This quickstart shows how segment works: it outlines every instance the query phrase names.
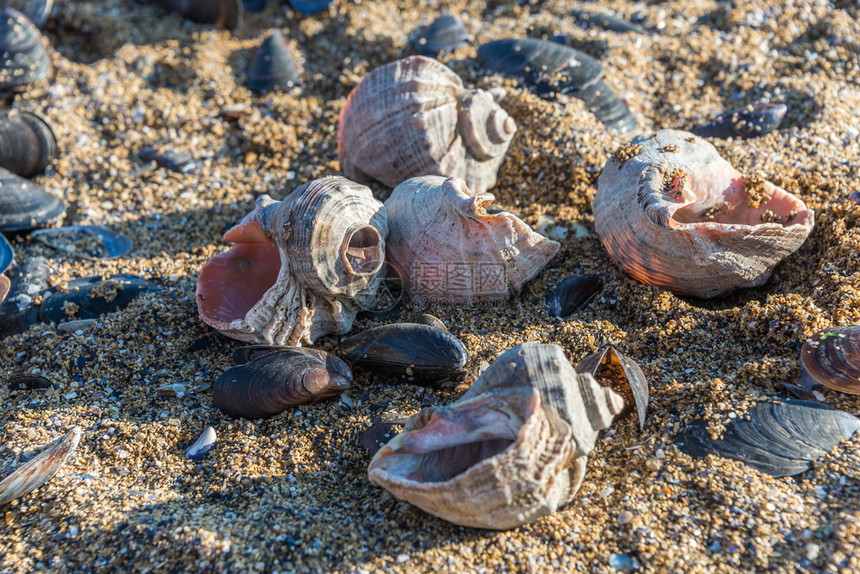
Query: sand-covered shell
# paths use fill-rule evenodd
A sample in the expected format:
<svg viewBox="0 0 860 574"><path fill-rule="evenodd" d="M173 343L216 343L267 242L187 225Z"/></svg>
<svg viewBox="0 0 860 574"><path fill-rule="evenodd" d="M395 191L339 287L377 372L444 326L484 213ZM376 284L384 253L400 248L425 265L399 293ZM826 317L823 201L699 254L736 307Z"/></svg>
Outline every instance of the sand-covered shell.
<svg viewBox="0 0 860 574"><path fill-rule="evenodd" d="M463 180L454 177L424 176L411 179L397 186L386 202L390 228L387 253L390 263L402 275L407 290L415 300L459 304L485 299L506 299L539 273L555 255L560 246L557 242L544 238L515 216L506 212L487 214L487 208L494 199L493 195L470 190Z"/></svg>
<svg viewBox="0 0 860 574"><path fill-rule="evenodd" d="M385 239L389 229L384 206L372 196L370 189L341 177L326 177L303 184L279 203L264 195L259 198L255 210L224 235L225 240L235 244L230 251L214 256L203 268L197 281L197 303L201 319L227 336L252 343L302 345L330 333L346 334L359 310L373 308L385 258Z"/></svg>
<svg viewBox="0 0 860 574"><path fill-rule="evenodd" d="M706 298L721 295L737 288L759 286L767 280L776 264L799 248L813 228L814 214L799 198L756 175L745 178L717 153L715 147L703 139L684 131L660 130L655 133L639 136L617 150L607 162L598 180L598 190L592 206L596 230L615 263L636 280L677 293Z"/></svg>
<svg viewBox="0 0 860 574"><path fill-rule="evenodd" d="M372 459L368 471L370 482L386 489L396 497L444 519L460 525L501 530L513 528L549 514L568 503L579 487L584 476L587 458L594 446L599 430L607 428L623 407L623 400L612 391L597 384L590 374L577 374L558 345L525 343L506 351L493 362L461 399L448 406L424 409L407 422L404 431L385 445Z"/></svg>
<svg viewBox="0 0 860 574"><path fill-rule="evenodd" d="M480 194L495 185L497 172L516 130L516 123L486 90L465 90L462 80L446 66L434 59L418 56L411 56L380 67L367 74L351 92L341 113L338 128L338 151L342 170L346 176L357 181L378 180L391 188L410 178L423 175L455 176L465 180L469 188Z"/></svg>

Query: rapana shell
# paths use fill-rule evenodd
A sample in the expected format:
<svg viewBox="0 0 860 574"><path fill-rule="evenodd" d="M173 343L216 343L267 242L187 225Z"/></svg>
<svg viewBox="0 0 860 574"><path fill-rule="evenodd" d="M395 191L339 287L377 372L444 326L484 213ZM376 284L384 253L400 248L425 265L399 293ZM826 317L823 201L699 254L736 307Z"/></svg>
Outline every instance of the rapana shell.
<svg viewBox="0 0 860 574"><path fill-rule="evenodd" d="M506 351L486 370L461 399L447 407L425 409L411 418L403 431L382 448L371 461L368 472L371 483L386 489L396 497L444 519L460 525L501 530L513 528L549 514L568 503L579 487L584 476L588 454L593 449L599 430L607 428L623 407L623 400L611 390L598 385L590 375L576 373L559 346L547 344L525 343Z"/></svg>
<svg viewBox="0 0 860 574"><path fill-rule="evenodd" d="M388 64L369 72L351 92L340 116L338 130L338 151L343 172L348 177L357 181L378 180L391 188L410 178L423 175L455 176L465 180L470 188L480 195L495 184L497 172L516 130L515 122L494 100L489 92L482 90L466 90L460 78L446 66L434 59L418 56L411 56Z"/></svg>
<svg viewBox="0 0 860 574"><path fill-rule="evenodd" d="M471 192L463 180L454 177L424 176L408 180L395 188L385 205L389 215L390 231L387 254L391 265L403 276L407 290L414 299L464 304L481 299L504 299L519 291L525 283L537 275L556 254L560 246L557 242L544 238L511 213L488 214L486 208L495 200L492 194Z"/></svg>
<svg viewBox="0 0 860 574"><path fill-rule="evenodd" d="M746 179L722 158L710 143L688 132L673 130L661 130L652 134L639 136L618 150L607 162L598 180L598 191L592 206L596 230L613 260L635 280L681 294L706 298L721 295L737 288L758 286L766 281L777 263L800 247L813 227L814 213L798 198L768 181Z"/></svg>
<svg viewBox="0 0 860 574"><path fill-rule="evenodd" d="M198 310L203 320L229 337L255 343L294 345L309 343L328 333L347 333L358 311L374 304L384 261L385 240L388 230L384 206L372 197L370 189L341 177L326 177L303 184L279 203L264 195L258 199L256 209L225 234L224 239L236 245L229 251L215 256L204 266L197 283Z"/></svg>

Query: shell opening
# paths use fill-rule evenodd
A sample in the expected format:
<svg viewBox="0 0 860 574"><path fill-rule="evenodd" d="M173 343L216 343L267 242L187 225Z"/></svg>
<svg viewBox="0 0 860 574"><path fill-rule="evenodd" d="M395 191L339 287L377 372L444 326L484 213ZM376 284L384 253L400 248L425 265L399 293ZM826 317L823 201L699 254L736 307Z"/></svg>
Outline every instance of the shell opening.
<svg viewBox="0 0 860 574"><path fill-rule="evenodd" d="M381 269L385 258L383 240L378 230L371 225L362 225L348 232L344 240L342 252L342 257L348 273L358 276L367 276L375 274Z"/></svg>
<svg viewBox="0 0 860 574"><path fill-rule="evenodd" d="M280 255L276 246L270 240L263 242L240 242L228 251L212 257L202 269L197 284L197 298L200 315L210 321L229 322L243 319L247 314L263 297L268 290L276 283L281 265ZM248 227L260 227L259 223L254 222L234 228L228 235L232 237L261 237L255 230Z"/></svg>

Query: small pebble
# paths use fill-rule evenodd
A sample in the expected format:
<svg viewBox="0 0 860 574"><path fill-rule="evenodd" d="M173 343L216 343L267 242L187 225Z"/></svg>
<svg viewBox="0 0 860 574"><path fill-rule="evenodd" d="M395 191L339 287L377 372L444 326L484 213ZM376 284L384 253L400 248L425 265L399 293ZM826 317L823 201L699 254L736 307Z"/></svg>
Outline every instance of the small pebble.
<svg viewBox="0 0 860 574"><path fill-rule="evenodd" d="M628 524L632 521L634 517L634 513L628 510L625 510L618 515L617 521L619 525L624 525Z"/></svg>

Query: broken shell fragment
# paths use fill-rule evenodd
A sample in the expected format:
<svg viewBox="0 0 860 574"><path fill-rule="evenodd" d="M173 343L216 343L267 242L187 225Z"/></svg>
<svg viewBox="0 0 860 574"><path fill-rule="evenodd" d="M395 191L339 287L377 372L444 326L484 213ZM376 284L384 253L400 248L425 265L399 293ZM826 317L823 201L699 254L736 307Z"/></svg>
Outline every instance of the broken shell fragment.
<svg viewBox="0 0 860 574"><path fill-rule="evenodd" d="M4 273L11 265L14 260L15 254L12 246L4 235L0 234L0 274Z"/></svg>
<svg viewBox="0 0 860 574"><path fill-rule="evenodd" d="M694 127L690 129L693 134L704 137L713 137L725 139L730 138L747 139L765 135L777 129L787 112L787 107L783 104L771 104L764 103L729 111L719 116L713 121L705 125Z"/></svg>
<svg viewBox="0 0 860 574"><path fill-rule="evenodd" d="M579 22L581 27L585 28L594 26L606 30L621 33L627 33L644 34L645 30L640 25L614 16L609 14L585 10L572 10L571 15L575 21Z"/></svg>
<svg viewBox="0 0 860 574"><path fill-rule="evenodd" d="M133 241L124 235L99 226L67 226L56 228L49 228L33 231L30 236L48 246L73 256L85 259L111 259L123 256L133 249Z"/></svg>
<svg viewBox="0 0 860 574"><path fill-rule="evenodd" d="M145 162L154 162L159 167L172 171L185 174L193 172L199 166L189 152L179 152L171 150L160 151L154 147L149 146L142 149L138 152L138 158Z"/></svg>
<svg viewBox="0 0 860 574"><path fill-rule="evenodd" d="M47 261L44 257L35 256L28 259L13 277L8 288L6 300L0 297L0 338L19 333L25 330L39 321L39 309L35 303L36 299L47 289L49 277L52 271ZM0 275L0 292L6 283L6 275Z"/></svg>
<svg viewBox="0 0 860 574"><path fill-rule="evenodd" d="M309 343L326 334L348 332L358 310L373 308L384 262L385 241L388 231L384 205L372 197L370 189L341 177L323 177L300 186L280 203L264 195L257 199L257 208L224 235L225 240L236 244L230 251L212 257L202 269L197 282L197 303L201 319L227 336L252 343L298 345Z"/></svg>
<svg viewBox="0 0 860 574"><path fill-rule="evenodd" d="M495 184L498 170L516 130L516 123L496 102L488 91L480 90L466 90L461 79L446 66L436 60L420 56L411 56L385 65L366 74L350 94L339 118L338 131L338 152L343 172L349 177L358 181L376 179L391 188L410 178L425 175L454 176L465 180L468 187L480 195Z"/></svg>
<svg viewBox="0 0 860 574"><path fill-rule="evenodd" d="M397 498L415 505L427 512L459 525L500 530L513 528L549 514L568 503L579 487L585 473L587 456L593 449L599 429L607 428L623 407L623 400L612 391L599 386L589 374L576 374L559 346L525 343L503 353L479 378L460 400L446 407L434 407L422 410L407 422L404 431L388 442L373 458L368 469L369 481L386 489Z"/></svg>
<svg viewBox="0 0 860 574"><path fill-rule="evenodd" d="M813 228L814 214L799 198L758 176L745 178L720 156L710 143L687 132L672 130L661 130L651 134L639 136L620 148L607 162L598 180L598 190L592 206L596 230L614 262L635 280L680 294L707 298L725 294L737 288L758 286L766 281L777 264L800 247Z"/></svg>
<svg viewBox="0 0 860 574"><path fill-rule="evenodd" d="M210 451L215 447L217 439L217 435L213 427L207 426L203 432L193 444L189 446L186 452L186 458L192 460L200 460Z"/></svg>
<svg viewBox="0 0 860 574"><path fill-rule="evenodd" d="M624 399L626 406L625 411L630 411L634 406L638 416L640 429L644 429L649 399L649 389L648 382L643 371L635 361L620 352L611 345L607 345L597 352L587 356L576 365L576 372L581 373L587 373L593 376L598 383L612 389Z"/></svg>
<svg viewBox="0 0 860 574"><path fill-rule="evenodd" d="M43 485L53 477L67 461L77 448L81 435L80 427L74 427L68 433L54 441L43 451L0 482L0 507L29 493Z"/></svg>
<svg viewBox="0 0 860 574"><path fill-rule="evenodd" d="M299 83L299 70L291 51L289 44L280 31L275 31L266 38L255 52L248 65L247 78L247 84L253 90L263 93L290 88Z"/></svg>
<svg viewBox="0 0 860 574"><path fill-rule="evenodd" d="M24 390L47 389L52 387L53 385L49 379L37 373L19 372L9 376L6 382L9 390Z"/></svg>
<svg viewBox="0 0 860 574"><path fill-rule="evenodd" d="M793 476L809 469L812 462L828 453L838 444L860 430L860 420L851 415L820 403L793 399L757 403L748 411L745 417L732 420L728 425L721 439L714 440L708 432L706 421L696 420L674 440L681 450L693 457L704 457L709 454L740 461L760 471L775 477Z"/></svg>
<svg viewBox="0 0 860 574"><path fill-rule="evenodd" d="M4 275L0 275L0 304L3 304L9 292L11 287L11 283L8 277ZM1 332L0 336L2 336Z"/></svg>
<svg viewBox="0 0 860 574"><path fill-rule="evenodd" d="M50 58L44 46L42 36L34 24L22 13L12 8L4 8L0 13L0 90L12 90L17 89L47 77L51 69Z"/></svg>
<svg viewBox="0 0 860 574"><path fill-rule="evenodd" d="M820 331L805 341L801 350L801 367L803 372L799 386L805 388L815 387L815 383L849 394L860 394L860 324L833 327Z"/></svg>
<svg viewBox="0 0 860 574"><path fill-rule="evenodd" d="M563 280L552 289L547 297L547 304L550 312L553 316L564 319L568 317L573 313L585 307L597 294L603 286L603 280L600 273L572 276Z"/></svg>
<svg viewBox="0 0 860 574"><path fill-rule="evenodd" d="M171 11L176 12L196 23L207 24L228 29L234 28L241 22L243 14L243 5L241 0L156 0L156 2Z"/></svg>
<svg viewBox="0 0 860 574"><path fill-rule="evenodd" d="M424 56L433 57L443 53L449 53L468 44L469 36L462 22L457 16L450 13L443 13L429 25L420 27L410 40L410 45L415 51Z"/></svg>
<svg viewBox="0 0 860 574"><path fill-rule="evenodd" d="M292 407L310 404L338 395L349 388L353 380L352 373L346 363L337 357L320 350L289 347L276 349L271 353L259 356L246 363L229 368L219 378L213 388L213 404L229 416L253 420L272 417Z"/></svg>
<svg viewBox="0 0 860 574"><path fill-rule="evenodd" d="M386 377L392 377L422 385L436 385L461 375L469 359L468 353L460 340L446 330L432 325L412 323L398 323L368 329L343 340L341 344L342 353L354 366L367 369Z"/></svg>
<svg viewBox="0 0 860 574"><path fill-rule="evenodd" d="M0 167L4 168L17 175L28 177L41 173L51 161L56 158L58 153L56 137L46 120L33 113L11 110L0 117Z"/></svg>
<svg viewBox="0 0 860 574"><path fill-rule="evenodd" d="M414 300L466 305L475 300L503 300L516 293L545 267L558 251L560 244L535 233L528 225L512 214L505 212L489 215L486 210L494 200L494 195L471 191L461 179L435 176L424 176L408 180L395 188L385 204L390 220L390 231L387 254L390 262L402 274L407 290Z"/></svg>
<svg viewBox="0 0 860 574"><path fill-rule="evenodd" d="M0 232L16 232L29 230L46 225L62 216L65 212L65 207L62 200L49 194L33 183L12 173L0 167Z"/></svg>
<svg viewBox="0 0 860 574"><path fill-rule="evenodd" d="M68 282L67 289L61 291L55 287L44 292L44 299L39 308L39 320L43 322L59 322L70 319L93 319L124 308L142 293L154 289L152 284L136 276L127 274L116 274L105 279L95 276L76 279Z"/></svg>

